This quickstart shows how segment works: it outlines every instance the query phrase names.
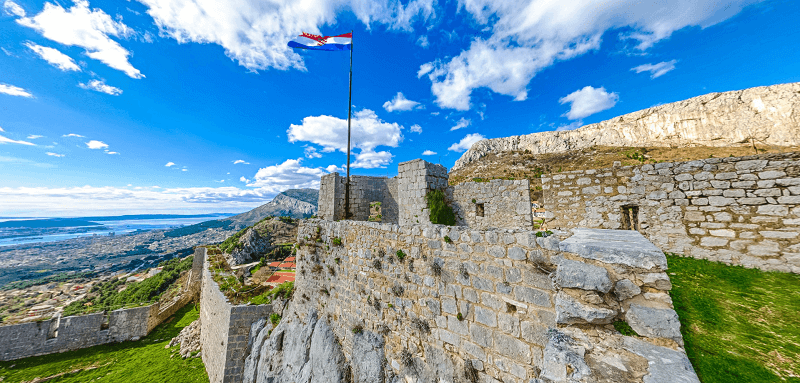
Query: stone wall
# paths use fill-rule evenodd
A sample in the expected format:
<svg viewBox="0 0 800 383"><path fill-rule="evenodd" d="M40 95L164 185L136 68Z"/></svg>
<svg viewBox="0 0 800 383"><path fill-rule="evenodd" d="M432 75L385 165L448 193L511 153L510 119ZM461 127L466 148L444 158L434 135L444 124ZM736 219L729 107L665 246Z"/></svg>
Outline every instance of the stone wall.
<svg viewBox="0 0 800 383"><path fill-rule="evenodd" d="M381 202L382 208L383 221L396 223L398 219L398 205L396 201L397 189L397 178L361 176L351 175L350 194L350 210L353 220L368 220L370 213L370 202ZM332 173L321 177L318 217L330 220L338 220L345 219L345 208L344 204L345 190L345 177L341 177L338 173Z"/></svg>
<svg viewBox="0 0 800 383"><path fill-rule="evenodd" d="M664 251L766 270L800 273L800 152L730 158L712 158L687 162L650 164L639 166L577 171L546 175L542 179L544 205L552 219L547 222L548 227L566 229L578 227L617 229L631 226L629 217L636 216L632 225ZM635 207L636 214L632 214L630 207Z"/></svg>
<svg viewBox="0 0 800 383"><path fill-rule="evenodd" d="M112 342L135 341L147 335L150 331L192 300L196 298L199 290L199 273L198 262L202 266L202 257L198 257L199 250L196 249L193 267L183 291L171 301L163 304L157 303L151 305L133 308L115 310L108 313L102 312L79 316L57 317L47 320L14 325L0 326L0 360L11 360L79 349Z"/></svg>
<svg viewBox="0 0 800 383"><path fill-rule="evenodd" d="M200 343L202 351L202 357L210 382L214 383L223 382L241 382L245 355L248 344L248 336L252 323L268 316L272 310L272 305L232 305L219 289L218 284L213 280L206 257L206 248L198 248L204 262L202 272L202 278L200 298Z"/></svg>
<svg viewBox="0 0 800 383"><path fill-rule="evenodd" d="M636 232L587 230L561 243L557 237L539 237L529 230L475 230L437 225L402 226L368 222L307 220L299 227L298 274L294 299L281 324L270 335L258 334L261 362L244 377L245 382L293 381L311 375L311 382L348 382L350 374L325 373L325 350L342 350L354 382L443 381L515 382L566 381L639 381L669 376L679 381L698 381L682 349L679 324L666 291L670 289L664 254ZM617 319L626 319L643 337L623 337L608 324ZM333 245L334 237L342 239L342 246Z"/></svg>
<svg viewBox="0 0 800 383"><path fill-rule="evenodd" d="M489 182L467 182L448 188L448 196L457 218L457 225L478 229L499 228L522 229L532 230L532 215L530 189L529 180L493 180ZM478 215L481 207L483 215Z"/></svg>
<svg viewBox="0 0 800 383"><path fill-rule="evenodd" d="M398 188L399 198L397 202L400 207L398 224L402 226L430 223L429 212L425 196L428 191L436 189L444 191L448 185L447 169L442 166L419 159L403 162L398 165Z"/></svg>

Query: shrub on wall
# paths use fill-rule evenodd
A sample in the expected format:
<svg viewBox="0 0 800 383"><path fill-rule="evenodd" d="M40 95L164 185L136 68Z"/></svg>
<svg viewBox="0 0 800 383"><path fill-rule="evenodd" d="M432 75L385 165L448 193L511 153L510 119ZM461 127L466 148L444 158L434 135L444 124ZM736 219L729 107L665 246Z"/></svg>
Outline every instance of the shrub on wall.
<svg viewBox="0 0 800 383"><path fill-rule="evenodd" d="M432 224L440 224L452 226L456 225L455 216L452 208L446 204L444 193L440 190L431 190L426 195L426 200L430 213L429 217Z"/></svg>

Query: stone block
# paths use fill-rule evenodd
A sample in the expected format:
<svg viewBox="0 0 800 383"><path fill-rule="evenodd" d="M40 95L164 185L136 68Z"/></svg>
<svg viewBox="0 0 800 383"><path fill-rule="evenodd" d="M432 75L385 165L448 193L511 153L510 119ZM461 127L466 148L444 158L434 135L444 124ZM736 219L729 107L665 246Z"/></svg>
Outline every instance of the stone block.
<svg viewBox="0 0 800 383"><path fill-rule="evenodd" d="M515 246L516 247L511 247L508 251L508 256L510 259L517 260L523 260L527 259L527 254L526 250L523 249Z"/></svg>
<svg viewBox="0 0 800 383"><path fill-rule="evenodd" d="M497 327L497 320L496 315L494 311L490 309L484 308L480 306L475 306L474 314L476 322L483 324L490 327Z"/></svg>
<svg viewBox="0 0 800 383"><path fill-rule="evenodd" d="M616 310L584 304L576 299L563 292L559 292L556 296L555 300L556 318L557 323L562 324L578 324L582 323L599 324L605 324L610 323L617 314Z"/></svg>
<svg viewBox="0 0 800 383"><path fill-rule="evenodd" d="M470 334L472 341L479 345L483 347L492 347L493 343L492 336L492 330L473 323L469 327Z"/></svg>
<svg viewBox="0 0 800 383"><path fill-rule="evenodd" d="M628 279L621 279L615 283L614 293L620 301L628 299L640 294L641 290L638 285Z"/></svg>
<svg viewBox="0 0 800 383"><path fill-rule="evenodd" d="M680 324L679 319L676 313L673 309L664 309L648 307L637 304L631 304L625 315L626 322L640 335L648 337L655 337L672 339L682 345L682 337L680 331Z"/></svg>
<svg viewBox="0 0 800 383"><path fill-rule="evenodd" d="M627 350L646 359L648 363L648 374L643 377L643 382L668 382L691 383L701 383L693 369L691 363L685 353L667 348L668 347L657 346L645 341L632 337L623 337L623 347Z"/></svg>
<svg viewBox="0 0 800 383"><path fill-rule="evenodd" d="M564 259L558 262L555 278L555 283L561 287L566 288L579 288L585 290L594 290L606 293L611 289L612 285L607 269L585 263Z"/></svg>
<svg viewBox="0 0 800 383"><path fill-rule="evenodd" d="M573 229L573 236L561 242L559 247L561 251L572 253L587 259L594 259L606 263L623 265L640 268L666 270L667 265L664 253L638 232L631 230L581 229Z"/></svg>
<svg viewBox="0 0 800 383"><path fill-rule="evenodd" d="M533 304L544 307L551 307L551 304L549 295L547 292L537 289L525 286L516 286L514 289L514 295L517 300Z"/></svg>
<svg viewBox="0 0 800 383"><path fill-rule="evenodd" d="M531 348L525 343L512 337L496 332L494 334L495 349L499 354L523 363L531 363Z"/></svg>
<svg viewBox="0 0 800 383"><path fill-rule="evenodd" d="M769 215L776 216L784 216L788 215L788 206L772 205L762 205L764 206L759 206L757 210L757 214Z"/></svg>
<svg viewBox="0 0 800 383"><path fill-rule="evenodd" d="M526 341L543 347L547 344L548 338L547 331L548 333L548 327L535 322L525 321L521 321L520 326L522 339Z"/></svg>

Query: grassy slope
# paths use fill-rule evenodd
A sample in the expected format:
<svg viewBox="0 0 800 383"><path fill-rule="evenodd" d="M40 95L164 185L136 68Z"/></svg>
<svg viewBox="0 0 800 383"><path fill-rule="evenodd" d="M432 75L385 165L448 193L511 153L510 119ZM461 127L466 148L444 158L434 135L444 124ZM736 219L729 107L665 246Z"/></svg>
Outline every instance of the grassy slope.
<svg viewBox="0 0 800 383"><path fill-rule="evenodd" d="M175 383L192 382L209 382L203 363L199 358L183 359L178 355L170 359L171 354L179 348L165 349L165 345L185 327L198 318L199 313L190 303L152 331L148 336L137 342L125 342L102 345L75 351L29 358L6 362L0 362L0 379L3 383L29 381L37 377L42 378L97 365L97 368L63 375L47 382L171 382Z"/></svg>
<svg viewBox="0 0 800 383"><path fill-rule="evenodd" d="M675 256L668 256L669 272L673 285L671 293L675 308L680 318L687 352L698 375L703 383L724 382L800 382L800 275L785 273L767 272L730 266L719 263Z"/></svg>

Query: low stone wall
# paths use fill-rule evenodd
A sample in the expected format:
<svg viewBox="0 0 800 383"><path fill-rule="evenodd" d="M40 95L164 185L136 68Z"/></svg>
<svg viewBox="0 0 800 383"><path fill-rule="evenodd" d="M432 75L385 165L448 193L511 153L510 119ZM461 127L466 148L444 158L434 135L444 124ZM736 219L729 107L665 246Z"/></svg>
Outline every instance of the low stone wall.
<svg viewBox="0 0 800 383"><path fill-rule="evenodd" d="M457 224L475 229L504 228L515 229L532 230L532 215L530 189L530 184L527 180L494 180L487 182L468 182L459 184L447 189L449 199L457 218Z"/></svg>
<svg viewBox="0 0 800 383"><path fill-rule="evenodd" d="M196 257L200 251L196 250L192 269L183 292L174 299L162 306L158 303L147 306L115 310L108 313L103 312L78 316L58 317L44 321L4 326L0 326L0 360L11 360L79 349L107 343L137 340L145 336L154 328L195 298L199 290L199 275L194 271L199 261L202 266L202 258Z"/></svg>
<svg viewBox="0 0 800 383"><path fill-rule="evenodd" d="M316 359L321 350L343 350L355 382L393 382L397 376L407 381L454 381L521 382L598 380L614 381L658 381L665 376L690 383L698 381L681 347L682 341L676 315L666 292L671 288L664 254L636 232L610 231L576 231L575 236L562 242L554 236L543 238L528 230L478 230L437 225L401 226L368 222L307 220L299 227L298 274L291 309L268 341L260 333L261 361L245 378L246 382L290 381L301 376L322 376L325 361ZM610 322L624 318L643 337L626 337L616 332ZM315 334L328 328L315 325L317 319L330 325L333 335ZM283 361L283 371L272 370L270 359ZM332 374L331 382L346 381L348 374ZM334 237L342 239L342 246L333 245ZM296 347L311 347L311 360L308 351Z"/></svg>
<svg viewBox="0 0 800 383"><path fill-rule="evenodd" d="M694 161L567 172L543 176L544 205L552 219L547 227L566 229L580 227L618 229L623 228L637 229L664 251L766 270L800 273L800 152L730 158L712 158Z"/></svg>
<svg viewBox="0 0 800 383"><path fill-rule="evenodd" d="M248 336L252 323L268 316L272 311L272 305L231 305L219 289L218 284L213 280L206 257L206 248L199 248L198 251L204 261L202 271L202 279L200 297L200 322L201 326L200 341L202 356L210 382L241 382L248 342Z"/></svg>

